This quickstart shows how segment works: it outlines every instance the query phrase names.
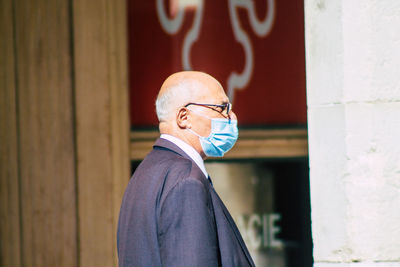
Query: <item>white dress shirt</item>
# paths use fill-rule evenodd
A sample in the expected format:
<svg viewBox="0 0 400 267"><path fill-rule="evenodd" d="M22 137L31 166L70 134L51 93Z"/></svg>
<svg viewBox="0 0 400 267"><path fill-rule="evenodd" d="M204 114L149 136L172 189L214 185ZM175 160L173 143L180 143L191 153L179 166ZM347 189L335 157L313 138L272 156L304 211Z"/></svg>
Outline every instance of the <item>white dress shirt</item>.
<svg viewBox="0 0 400 267"><path fill-rule="evenodd" d="M191 146L185 142L178 138L171 135L165 134L161 134L160 138L166 139L167 140L173 143L179 147L181 149L194 161L204 174L208 178L208 174L205 168L204 161L198 152Z"/></svg>

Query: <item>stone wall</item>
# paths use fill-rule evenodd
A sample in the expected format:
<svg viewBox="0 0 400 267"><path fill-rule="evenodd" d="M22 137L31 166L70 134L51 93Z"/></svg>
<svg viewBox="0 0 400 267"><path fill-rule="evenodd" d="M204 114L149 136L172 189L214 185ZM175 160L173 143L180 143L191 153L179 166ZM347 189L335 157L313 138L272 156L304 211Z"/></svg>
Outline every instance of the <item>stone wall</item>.
<svg viewBox="0 0 400 267"><path fill-rule="evenodd" d="M400 0L345 1L305 0L307 87L312 223L315 267L333 266L400 266Z"/></svg>

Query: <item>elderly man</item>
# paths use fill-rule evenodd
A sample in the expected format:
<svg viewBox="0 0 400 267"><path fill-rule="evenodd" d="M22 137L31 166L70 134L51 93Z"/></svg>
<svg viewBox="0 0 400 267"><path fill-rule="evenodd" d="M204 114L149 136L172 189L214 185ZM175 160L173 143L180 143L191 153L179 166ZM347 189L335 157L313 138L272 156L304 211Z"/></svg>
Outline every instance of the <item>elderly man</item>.
<svg viewBox="0 0 400 267"><path fill-rule="evenodd" d="M197 72L179 72L168 77L161 88L156 101L156 108L161 136L156 142L153 149L140 164L130 181L123 198L118 227L118 246L119 266L199 266L203 267L216 266L254 266L252 259L234 222L228 211L214 190L203 161L207 156L220 157L234 145L238 136L237 119L231 108L229 101L220 83L208 74Z"/></svg>

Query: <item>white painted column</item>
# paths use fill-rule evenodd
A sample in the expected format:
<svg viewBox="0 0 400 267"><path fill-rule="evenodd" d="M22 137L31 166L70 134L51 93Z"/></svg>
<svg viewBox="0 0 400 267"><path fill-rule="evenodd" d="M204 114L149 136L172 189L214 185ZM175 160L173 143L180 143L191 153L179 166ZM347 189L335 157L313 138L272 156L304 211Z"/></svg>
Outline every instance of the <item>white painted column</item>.
<svg viewBox="0 0 400 267"><path fill-rule="evenodd" d="M315 267L351 266L362 267L385 266L389 267L400 266L400 0L305 0L306 50L308 110L312 227Z"/></svg>

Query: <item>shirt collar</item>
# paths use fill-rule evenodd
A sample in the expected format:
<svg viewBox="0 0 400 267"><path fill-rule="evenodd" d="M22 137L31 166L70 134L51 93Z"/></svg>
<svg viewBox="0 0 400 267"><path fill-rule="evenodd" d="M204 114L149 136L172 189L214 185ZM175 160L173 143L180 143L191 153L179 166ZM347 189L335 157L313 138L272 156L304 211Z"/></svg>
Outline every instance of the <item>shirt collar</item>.
<svg viewBox="0 0 400 267"><path fill-rule="evenodd" d="M191 146L185 142L178 138L168 134L161 134L160 138L166 139L167 140L175 144L176 145L186 153L196 164L199 167L206 177L208 177L208 174L205 168L204 161L198 152Z"/></svg>

